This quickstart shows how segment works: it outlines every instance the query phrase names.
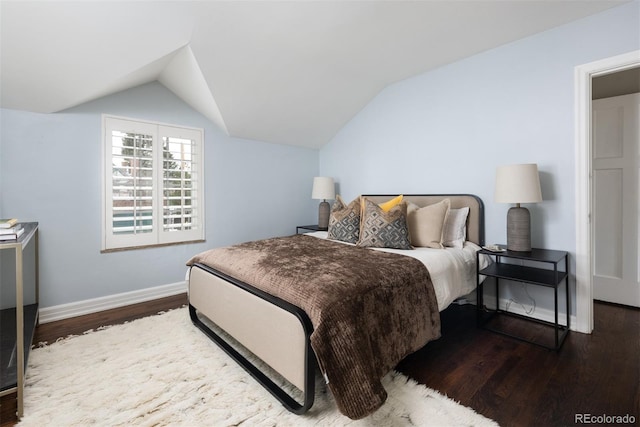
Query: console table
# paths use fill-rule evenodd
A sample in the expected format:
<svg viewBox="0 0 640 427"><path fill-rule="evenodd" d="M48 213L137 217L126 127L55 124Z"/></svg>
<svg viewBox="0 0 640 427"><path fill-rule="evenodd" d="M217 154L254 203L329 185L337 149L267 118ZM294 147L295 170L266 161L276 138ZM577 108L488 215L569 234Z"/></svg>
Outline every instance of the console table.
<svg viewBox="0 0 640 427"><path fill-rule="evenodd" d="M38 306L39 297L38 246L38 222L21 223L25 231L17 240L4 241L0 242L0 250L10 250L15 251L15 307L0 309L0 332L1 336L0 345L0 397L14 393L17 393L17 414L18 418L22 417L24 406L23 395L24 389L25 369L27 364L28 356L39 315ZM33 266L35 277L35 302L25 305L24 290L24 276L23 253L29 245L33 245Z"/></svg>

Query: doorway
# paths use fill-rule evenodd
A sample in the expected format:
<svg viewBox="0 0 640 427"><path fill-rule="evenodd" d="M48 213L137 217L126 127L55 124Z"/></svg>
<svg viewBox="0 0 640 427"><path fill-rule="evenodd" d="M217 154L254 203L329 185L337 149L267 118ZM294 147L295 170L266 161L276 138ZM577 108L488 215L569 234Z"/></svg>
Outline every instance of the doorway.
<svg viewBox="0 0 640 427"><path fill-rule="evenodd" d="M592 103L592 193L593 207L592 211L593 261L593 299L597 300L640 308L639 257L639 183L640 97L640 67L592 79L593 98ZM596 95L606 82L618 82L621 90ZM630 75L628 87L623 87L627 81L622 77Z"/></svg>
<svg viewBox="0 0 640 427"><path fill-rule="evenodd" d="M594 239L592 225L593 209L592 148L592 82L594 78L609 75L634 68L640 67L640 50L576 67L575 79L576 85L576 222L576 315L575 330L584 333L591 333L593 329L593 243Z"/></svg>

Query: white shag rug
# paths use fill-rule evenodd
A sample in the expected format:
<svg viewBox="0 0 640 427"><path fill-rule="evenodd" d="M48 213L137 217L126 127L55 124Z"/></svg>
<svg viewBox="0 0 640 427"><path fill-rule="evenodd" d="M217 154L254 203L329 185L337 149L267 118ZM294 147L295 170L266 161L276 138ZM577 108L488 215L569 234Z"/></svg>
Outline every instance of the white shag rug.
<svg viewBox="0 0 640 427"><path fill-rule="evenodd" d="M385 377L384 383L389 396L383 407L365 419L354 421L340 414L324 383L317 380L315 404L305 415L300 416L290 413L268 392L206 336L191 323L187 308L181 308L158 315L64 339L52 344L32 350L26 378L24 415L18 426L116 426L129 425L152 426L326 426L497 426L494 422L432 390L416 383L395 371Z"/></svg>

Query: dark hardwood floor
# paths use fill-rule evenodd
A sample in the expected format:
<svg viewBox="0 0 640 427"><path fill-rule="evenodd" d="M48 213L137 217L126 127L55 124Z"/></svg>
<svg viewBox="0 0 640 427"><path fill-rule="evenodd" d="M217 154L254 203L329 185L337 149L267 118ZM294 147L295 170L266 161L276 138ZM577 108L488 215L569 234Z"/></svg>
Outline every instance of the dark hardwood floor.
<svg viewBox="0 0 640 427"><path fill-rule="evenodd" d="M576 425L576 414L607 415L612 416L629 414L635 417L636 426L640 421L640 310L599 303L595 303L595 332L590 335L570 333L559 353L516 340L476 327L475 306L452 306L442 313L442 338L429 344L400 363L398 369L415 380L441 392L505 426L565 426ZM101 326L121 323L186 304L186 295L177 296L85 316L39 325L34 342L52 342L59 338ZM7 396L2 399L2 427L13 425L15 421L15 399ZM528 324L518 325L514 319L513 328L522 328L522 332L531 332ZM542 333L534 328L533 334Z"/></svg>
<svg viewBox="0 0 640 427"><path fill-rule="evenodd" d="M88 330L97 328L101 326L120 324L168 310L180 307L187 304L187 297L185 293L173 296L164 298L86 315L54 322L41 324L36 328L33 343L37 345L38 343L45 342L51 343L62 337L81 334Z"/></svg>
<svg viewBox="0 0 640 427"><path fill-rule="evenodd" d="M441 392L504 426L576 426L576 414L607 415L631 415L635 417L635 425L640 424L640 310L602 303L594 303L595 320L594 331L590 335L570 332L559 353L475 327L475 306L452 306L442 313L442 338L429 344L419 351L409 356L398 366L398 370L417 381ZM547 332L516 319L508 319L512 326L522 328L521 333L532 333L531 338L537 333Z"/></svg>

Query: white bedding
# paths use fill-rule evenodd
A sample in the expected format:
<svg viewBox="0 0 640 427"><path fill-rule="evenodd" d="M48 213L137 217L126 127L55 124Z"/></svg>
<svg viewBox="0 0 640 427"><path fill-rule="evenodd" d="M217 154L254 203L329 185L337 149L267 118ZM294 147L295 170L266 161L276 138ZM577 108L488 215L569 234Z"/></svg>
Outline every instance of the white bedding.
<svg viewBox="0 0 640 427"><path fill-rule="evenodd" d="M414 257L423 263L430 273L438 304L439 311L446 309L454 300L471 292L476 288L476 252L481 248L472 242L466 241L462 249L450 248L436 249L421 247L410 250L403 250L383 248L372 248L372 249ZM489 257L485 255L480 255L480 269L484 268L491 262ZM327 231L305 233L314 237L327 239ZM346 244L351 243L339 242Z"/></svg>

